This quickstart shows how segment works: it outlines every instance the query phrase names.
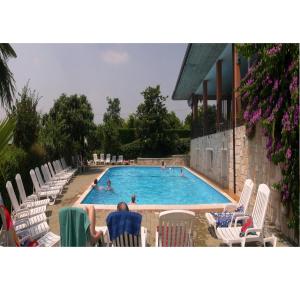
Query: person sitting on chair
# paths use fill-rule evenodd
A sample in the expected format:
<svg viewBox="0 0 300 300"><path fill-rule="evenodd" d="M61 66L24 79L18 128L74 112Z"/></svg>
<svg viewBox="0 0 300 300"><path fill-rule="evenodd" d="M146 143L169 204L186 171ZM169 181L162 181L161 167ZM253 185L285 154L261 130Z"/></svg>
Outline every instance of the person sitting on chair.
<svg viewBox="0 0 300 300"><path fill-rule="evenodd" d="M127 206L126 202L119 202L117 205L117 211L129 211L128 204Z"/></svg>

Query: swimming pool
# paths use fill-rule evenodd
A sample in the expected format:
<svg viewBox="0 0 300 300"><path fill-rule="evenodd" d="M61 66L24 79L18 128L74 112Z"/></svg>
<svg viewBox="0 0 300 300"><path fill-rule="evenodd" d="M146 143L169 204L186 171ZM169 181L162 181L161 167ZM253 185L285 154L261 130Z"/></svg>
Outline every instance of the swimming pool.
<svg viewBox="0 0 300 300"><path fill-rule="evenodd" d="M222 204L230 202L229 199L187 169L179 167L174 167L163 169L159 167L129 166L127 167L112 167L106 170L98 182L100 189L91 189L80 202L83 204L106 205L115 205L121 201L129 202L132 194L136 194L137 204L148 205L178 205L213 204ZM103 187L106 187L107 179L111 180L113 191L108 191ZM181 169L183 173L181 177Z"/></svg>

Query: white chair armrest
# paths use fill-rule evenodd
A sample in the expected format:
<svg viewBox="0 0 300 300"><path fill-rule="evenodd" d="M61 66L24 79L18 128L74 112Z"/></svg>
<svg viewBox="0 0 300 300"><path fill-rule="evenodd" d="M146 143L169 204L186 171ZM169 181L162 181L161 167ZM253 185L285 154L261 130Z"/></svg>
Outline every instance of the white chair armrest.
<svg viewBox="0 0 300 300"><path fill-rule="evenodd" d="M231 223L230 221L229 227L231 227L233 223L234 219L235 221L237 217L242 217L246 215L242 212L236 212L232 214ZM236 223L235 226L236 228Z"/></svg>
<svg viewBox="0 0 300 300"><path fill-rule="evenodd" d="M246 220L251 216L242 215L244 216L240 216L236 217L234 227L238 226L237 225L237 222L241 220Z"/></svg>

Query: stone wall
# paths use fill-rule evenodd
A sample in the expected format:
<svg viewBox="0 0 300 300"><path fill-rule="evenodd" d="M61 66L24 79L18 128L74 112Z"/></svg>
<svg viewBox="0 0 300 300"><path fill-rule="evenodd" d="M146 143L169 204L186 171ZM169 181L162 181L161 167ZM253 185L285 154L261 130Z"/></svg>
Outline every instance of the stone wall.
<svg viewBox="0 0 300 300"><path fill-rule="evenodd" d="M268 160L266 156L266 140L262 133L261 126L257 125L255 136L251 139L248 139L245 134L245 126L236 127L235 137L236 145L235 149L236 155L236 194L240 196L245 180L250 177L254 182L254 192L249 207L249 213L252 209L255 202L256 194L259 184L264 183L268 185L271 190L270 203L267 212L267 221L274 225L275 227L292 240L295 240L294 231L287 228L287 213L283 208L280 201L280 194L271 185L277 182L281 179L281 173L280 168ZM225 188L229 188L233 192L233 136L232 129L224 132L191 140L191 167L197 170L218 183ZM212 148L213 156L212 168L207 168L208 160L207 149ZM224 170L227 163L227 172ZM227 152L221 150L228 148ZM226 162L223 161L225 158Z"/></svg>
<svg viewBox="0 0 300 300"><path fill-rule="evenodd" d="M171 157L163 158L137 158L137 164L140 165L161 165L162 161L164 161L166 165L174 165L185 166L189 166L189 162L190 160L188 155L172 155Z"/></svg>

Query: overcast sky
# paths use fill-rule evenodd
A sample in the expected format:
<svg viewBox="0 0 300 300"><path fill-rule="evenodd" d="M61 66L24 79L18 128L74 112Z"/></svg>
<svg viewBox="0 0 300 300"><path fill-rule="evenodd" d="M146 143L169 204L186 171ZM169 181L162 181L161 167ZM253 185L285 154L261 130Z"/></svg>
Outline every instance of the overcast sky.
<svg viewBox="0 0 300 300"><path fill-rule="evenodd" d="M92 105L95 116L95 122L98 123L102 121L103 114L106 109L106 96L117 97L121 100L121 116L125 118L131 113L136 111L136 106L144 100L140 93L148 86L160 84L163 95L168 95L167 106L169 110L173 110L183 120L190 111L186 101L174 101L170 99L174 89L186 48L187 44L12 44L18 57L9 61L9 65L14 75L18 91L30 80L30 87L36 90L42 96L38 108L42 112L48 112L54 101L61 93L72 94L85 94Z"/></svg>

